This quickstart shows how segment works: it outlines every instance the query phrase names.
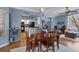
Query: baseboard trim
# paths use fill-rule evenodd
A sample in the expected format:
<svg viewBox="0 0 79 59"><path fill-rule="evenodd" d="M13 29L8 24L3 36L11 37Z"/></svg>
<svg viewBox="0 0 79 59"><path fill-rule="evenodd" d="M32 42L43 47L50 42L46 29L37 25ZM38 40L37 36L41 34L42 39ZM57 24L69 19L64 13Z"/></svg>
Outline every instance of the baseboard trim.
<svg viewBox="0 0 79 59"><path fill-rule="evenodd" d="M1 45L0 48L1 48L9 44L10 43L8 43Z"/></svg>

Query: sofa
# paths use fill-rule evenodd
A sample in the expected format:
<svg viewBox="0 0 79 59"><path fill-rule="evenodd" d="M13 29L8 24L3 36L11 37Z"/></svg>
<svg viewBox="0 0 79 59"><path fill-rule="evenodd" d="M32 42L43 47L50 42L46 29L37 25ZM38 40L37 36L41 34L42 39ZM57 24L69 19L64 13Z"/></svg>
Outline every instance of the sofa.
<svg viewBox="0 0 79 59"><path fill-rule="evenodd" d="M65 36L67 36L71 38L79 37L79 31L75 29L69 29L65 31Z"/></svg>

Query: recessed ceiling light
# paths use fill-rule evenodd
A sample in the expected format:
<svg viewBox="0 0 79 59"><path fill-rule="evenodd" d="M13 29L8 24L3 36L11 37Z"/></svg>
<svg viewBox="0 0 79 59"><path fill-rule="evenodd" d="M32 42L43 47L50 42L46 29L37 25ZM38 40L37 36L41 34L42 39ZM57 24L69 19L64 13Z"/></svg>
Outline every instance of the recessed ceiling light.
<svg viewBox="0 0 79 59"><path fill-rule="evenodd" d="M44 8L41 8L42 13L44 10Z"/></svg>

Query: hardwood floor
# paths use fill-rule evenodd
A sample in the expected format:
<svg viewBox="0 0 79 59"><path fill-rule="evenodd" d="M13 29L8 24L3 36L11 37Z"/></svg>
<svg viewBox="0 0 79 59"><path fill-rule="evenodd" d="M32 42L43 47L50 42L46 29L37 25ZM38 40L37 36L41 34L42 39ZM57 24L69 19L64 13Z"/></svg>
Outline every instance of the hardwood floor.
<svg viewBox="0 0 79 59"><path fill-rule="evenodd" d="M61 44L65 46L73 49L74 50L79 51L79 42L76 41L76 39L66 38L68 37L64 38L61 38L60 40L60 44Z"/></svg>
<svg viewBox="0 0 79 59"><path fill-rule="evenodd" d="M10 52L11 49L18 48L22 46L25 46L26 44L26 37L25 33L21 33L21 37L20 41L15 42L11 43L8 45L4 47L0 48L0 52ZM60 39L59 43L65 46L76 50L79 51L79 42L76 41L72 39L65 37L67 38L60 38Z"/></svg>
<svg viewBox="0 0 79 59"><path fill-rule="evenodd" d="M10 52L10 50L16 48L26 45L26 37L25 33L21 33L21 37L20 41L15 42L11 43L8 45L4 47L0 48L0 52Z"/></svg>

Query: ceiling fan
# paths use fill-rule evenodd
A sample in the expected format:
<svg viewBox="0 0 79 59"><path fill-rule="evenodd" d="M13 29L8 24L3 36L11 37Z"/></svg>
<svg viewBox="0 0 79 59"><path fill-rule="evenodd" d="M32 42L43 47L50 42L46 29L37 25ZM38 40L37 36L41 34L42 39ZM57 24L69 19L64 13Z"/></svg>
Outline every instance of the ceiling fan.
<svg viewBox="0 0 79 59"><path fill-rule="evenodd" d="M62 15L69 15L75 13L77 13L79 9L77 9L73 10L68 7L65 7L65 12L59 14Z"/></svg>

